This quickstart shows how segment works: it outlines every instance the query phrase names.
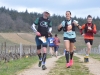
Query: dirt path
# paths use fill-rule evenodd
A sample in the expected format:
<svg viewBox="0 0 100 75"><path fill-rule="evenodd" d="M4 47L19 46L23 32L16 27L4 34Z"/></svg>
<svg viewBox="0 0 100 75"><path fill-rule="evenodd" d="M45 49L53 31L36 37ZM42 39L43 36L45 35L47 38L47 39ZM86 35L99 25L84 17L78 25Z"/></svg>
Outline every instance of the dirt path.
<svg viewBox="0 0 100 75"><path fill-rule="evenodd" d="M22 73L18 74L19 75L47 75L47 72L48 74L50 70L55 66L56 62L61 56L57 57L59 58L54 57L47 59L46 65L47 67L47 69L43 71L42 69L38 67L38 63L34 65L30 68L24 70Z"/></svg>
<svg viewBox="0 0 100 75"><path fill-rule="evenodd" d="M83 63L85 66L89 68L90 72L91 73L95 75L100 75L100 61L97 60L92 58L89 58L89 63ZM79 57L81 62L83 62L84 58L83 56L75 54L75 56Z"/></svg>

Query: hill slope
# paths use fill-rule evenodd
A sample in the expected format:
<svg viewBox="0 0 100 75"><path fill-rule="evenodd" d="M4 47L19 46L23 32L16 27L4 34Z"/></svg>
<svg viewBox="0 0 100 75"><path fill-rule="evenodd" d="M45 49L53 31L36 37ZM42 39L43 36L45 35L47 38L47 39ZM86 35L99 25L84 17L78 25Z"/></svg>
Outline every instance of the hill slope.
<svg viewBox="0 0 100 75"><path fill-rule="evenodd" d="M21 43L25 45L33 45L33 43L23 39L16 34L18 33L0 33L1 36L6 39L11 41L12 42L19 44Z"/></svg>

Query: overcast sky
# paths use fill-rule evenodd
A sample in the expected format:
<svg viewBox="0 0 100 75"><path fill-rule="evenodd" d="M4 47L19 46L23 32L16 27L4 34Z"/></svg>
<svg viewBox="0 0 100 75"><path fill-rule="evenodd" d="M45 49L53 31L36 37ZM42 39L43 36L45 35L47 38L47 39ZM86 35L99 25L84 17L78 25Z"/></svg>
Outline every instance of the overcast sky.
<svg viewBox="0 0 100 75"><path fill-rule="evenodd" d="M97 17L98 15L100 18L100 0L0 0L0 7L3 6L5 6L7 8L12 9L20 11L18 12L25 11L27 8L28 12L36 12L41 13L46 10L47 11L48 11L52 14L61 15L65 15L65 11L70 10L72 12L72 16L76 16L75 15L78 17L85 17L89 14L93 16L93 17Z"/></svg>

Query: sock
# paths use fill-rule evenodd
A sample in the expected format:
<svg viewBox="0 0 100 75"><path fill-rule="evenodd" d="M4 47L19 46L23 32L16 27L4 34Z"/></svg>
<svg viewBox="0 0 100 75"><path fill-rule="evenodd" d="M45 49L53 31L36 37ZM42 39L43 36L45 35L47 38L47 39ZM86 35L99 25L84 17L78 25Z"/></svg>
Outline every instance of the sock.
<svg viewBox="0 0 100 75"><path fill-rule="evenodd" d="M43 53L42 64L43 65L45 65L47 54L45 53Z"/></svg>
<svg viewBox="0 0 100 75"><path fill-rule="evenodd" d="M72 60L74 52L70 52L70 59Z"/></svg>
<svg viewBox="0 0 100 75"><path fill-rule="evenodd" d="M41 56L42 58L41 54L42 53L38 54L39 59L41 62Z"/></svg>
<svg viewBox="0 0 100 75"><path fill-rule="evenodd" d="M69 51L65 51L65 53L66 63L69 63Z"/></svg>
<svg viewBox="0 0 100 75"><path fill-rule="evenodd" d="M89 56L89 54L86 54L86 56Z"/></svg>

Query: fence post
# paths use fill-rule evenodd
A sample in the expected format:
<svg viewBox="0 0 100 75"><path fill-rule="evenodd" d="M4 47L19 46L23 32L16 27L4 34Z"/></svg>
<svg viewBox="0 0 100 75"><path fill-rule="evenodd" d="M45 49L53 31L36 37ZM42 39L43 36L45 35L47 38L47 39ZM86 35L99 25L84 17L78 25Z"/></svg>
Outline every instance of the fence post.
<svg viewBox="0 0 100 75"><path fill-rule="evenodd" d="M32 53L31 48L31 44L30 47L30 55Z"/></svg>
<svg viewBox="0 0 100 75"><path fill-rule="evenodd" d="M100 55L100 44L98 47L99 53Z"/></svg>
<svg viewBox="0 0 100 75"><path fill-rule="evenodd" d="M16 44L15 47L15 53L17 53L16 50Z"/></svg>
<svg viewBox="0 0 100 75"><path fill-rule="evenodd" d="M4 46L5 44L4 48L5 46L5 55L7 53L6 48L6 42L5 42Z"/></svg>
<svg viewBox="0 0 100 75"><path fill-rule="evenodd" d="M21 42L20 44L20 58L22 57L23 51L23 47Z"/></svg>
<svg viewBox="0 0 100 75"><path fill-rule="evenodd" d="M1 55L3 52L3 42L1 45Z"/></svg>

